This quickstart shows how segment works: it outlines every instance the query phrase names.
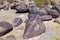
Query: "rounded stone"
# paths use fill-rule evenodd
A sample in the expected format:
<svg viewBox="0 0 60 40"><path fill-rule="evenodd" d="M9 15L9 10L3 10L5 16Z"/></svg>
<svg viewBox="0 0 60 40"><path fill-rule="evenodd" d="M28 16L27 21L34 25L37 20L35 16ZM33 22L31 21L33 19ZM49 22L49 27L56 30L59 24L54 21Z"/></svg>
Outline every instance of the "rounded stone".
<svg viewBox="0 0 60 40"><path fill-rule="evenodd" d="M44 15L40 17L42 20L43 21L48 21L53 19L51 15Z"/></svg>
<svg viewBox="0 0 60 40"><path fill-rule="evenodd" d="M46 29L44 24L43 24L41 19L40 16L41 15L36 15L36 16L29 18L26 23L26 26L23 36L24 39L27 39L38 36L39 35L40 35L45 32Z"/></svg>
<svg viewBox="0 0 60 40"><path fill-rule="evenodd" d="M20 18L15 18L13 21L13 26L16 27L20 25L21 23L22 25L22 19Z"/></svg>
<svg viewBox="0 0 60 40"><path fill-rule="evenodd" d="M54 18L56 18L60 16L60 13L59 15L58 11L54 10L55 9L46 8L46 10L48 13L48 15L50 15Z"/></svg>
<svg viewBox="0 0 60 40"><path fill-rule="evenodd" d="M57 10L60 14L60 5L55 5L51 8Z"/></svg>
<svg viewBox="0 0 60 40"><path fill-rule="evenodd" d="M15 13L24 13L28 12L28 8L26 4L24 3L22 3L16 6L16 8L17 12Z"/></svg>
<svg viewBox="0 0 60 40"><path fill-rule="evenodd" d="M33 14L37 14L38 13L40 15L47 15L48 14L45 9L45 8L34 7L30 7L29 10L30 15L32 13Z"/></svg>
<svg viewBox="0 0 60 40"><path fill-rule="evenodd" d="M50 15L54 18L56 18L60 16L60 14L55 10L51 10L49 11L49 15Z"/></svg>
<svg viewBox="0 0 60 40"><path fill-rule="evenodd" d="M12 24L9 23L5 21L1 21L0 24L0 36L2 36L6 34L11 31L12 31L12 28L13 30Z"/></svg>
<svg viewBox="0 0 60 40"><path fill-rule="evenodd" d="M0 4L0 9L3 9L5 5L4 4Z"/></svg>

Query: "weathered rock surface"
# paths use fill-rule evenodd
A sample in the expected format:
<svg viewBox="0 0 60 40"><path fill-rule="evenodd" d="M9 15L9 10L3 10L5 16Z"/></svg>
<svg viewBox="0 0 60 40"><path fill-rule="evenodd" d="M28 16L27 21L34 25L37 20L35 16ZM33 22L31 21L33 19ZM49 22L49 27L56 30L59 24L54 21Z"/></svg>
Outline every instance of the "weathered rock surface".
<svg viewBox="0 0 60 40"><path fill-rule="evenodd" d="M43 21L48 21L53 19L51 15L44 15L40 17L42 20Z"/></svg>
<svg viewBox="0 0 60 40"><path fill-rule="evenodd" d="M0 9L3 9L5 5L4 4L0 4Z"/></svg>
<svg viewBox="0 0 60 40"><path fill-rule="evenodd" d="M60 16L60 14L55 10L51 9L47 9L48 14L52 16L54 18L56 18Z"/></svg>
<svg viewBox="0 0 60 40"><path fill-rule="evenodd" d="M13 22L13 26L15 27L20 25L21 23L22 25L22 19L20 18L15 18Z"/></svg>
<svg viewBox="0 0 60 40"><path fill-rule="evenodd" d="M9 32L13 29L12 24L9 23L4 21L1 21L0 24L0 36L2 36Z"/></svg>
<svg viewBox="0 0 60 40"><path fill-rule="evenodd" d="M56 5L52 7L54 8L53 9L57 10L60 14L60 5Z"/></svg>
<svg viewBox="0 0 60 40"><path fill-rule="evenodd" d="M35 15L37 16L32 17L27 21L25 31L23 35L23 38L28 38L26 39L33 37L40 35L45 32L46 29L44 24L43 24L41 19L39 15Z"/></svg>
<svg viewBox="0 0 60 40"><path fill-rule="evenodd" d="M40 15L47 15L48 14L45 9L45 8L34 7L30 7L32 8L29 8L29 12L33 14L38 13Z"/></svg>
<svg viewBox="0 0 60 40"><path fill-rule="evenodd" d="M17 13L24 13L29 12L27 5L24 3L22 3L17 6L16 7Z"/></svg>
<svg viewBox="0 0 60 40"><path fill-rule="evenodd" d="M45 21L52 20L52 16L50 15L43 15L39 17L42 19L40 20ZM34 17L38 14L32 14L32 13L28 15L29 18Z"/></svg>

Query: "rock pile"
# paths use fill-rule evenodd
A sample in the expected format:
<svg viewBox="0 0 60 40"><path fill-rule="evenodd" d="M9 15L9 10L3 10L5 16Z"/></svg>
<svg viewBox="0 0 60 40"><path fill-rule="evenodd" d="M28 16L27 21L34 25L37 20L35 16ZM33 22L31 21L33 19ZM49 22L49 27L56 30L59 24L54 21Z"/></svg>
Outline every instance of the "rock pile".
<svg viewBox="0 0 60 40"><path fill-rule="evenodd" d="M16 1L12 1L10 0L7 2L11 2L11 3L15 2L15 4L13 6L9 5L4 5L0 4L0 9L9 10L9 6L12 10L13 9L17 11L16 14L18 11L19 15L21 13L27 13L28 12L29 13L27 22L26 23L26 27L24 31L23 38L28 38L26 39L30 38L40 35L44 33L46 29L45 24L44 26L43 21L48 21L53 19L54 18L58 18L60 15L60 5L49 5L53 7L48 7L48 5L43 5L45 6L42 5L39 7L32 5L33 6L28 6L28 5L24 3L16 4ZM17 18L13 21L13 26L12 25L12 24L9 23L4 21L0 22L0 36L2 36L9 32L14 28L12 27L14 26L15 27L19 26L19 25L23 23L21 22L23 22L21 18ZM56 19L55 22L57 21Z"/></svg>

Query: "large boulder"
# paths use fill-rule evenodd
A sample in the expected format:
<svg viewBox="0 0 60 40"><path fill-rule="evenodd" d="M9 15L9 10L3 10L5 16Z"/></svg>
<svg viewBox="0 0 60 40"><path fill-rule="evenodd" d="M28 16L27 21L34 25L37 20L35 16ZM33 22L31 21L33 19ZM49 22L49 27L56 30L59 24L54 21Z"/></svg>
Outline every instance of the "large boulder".
<svg viewBox="0 0 60 40"><path fill-rule="evenodd" d="M40 15L47 15L48 14L45 9L45 8L34 7L30 7L29 9L30 15L32 13L33 14L38 13Z"/></svg>
<svg viewBox="0 0 60 40"><path fill-rule="evenodd" d="M23 38L26 39L34 37L40 35L45 32L46 29L44 24L43 24L41 19L39 15L36 15L36 16L29 18L26 23L26 27L23 35Z"/></svg>
<svg viewBox="0 0 60 40"><path fill-rule="evenodd" d="M9 23L4 21L1 21L0 24L0 36L2 36L9 32L13 29L12 24Z"/></svg>
<svg viewBox="0 0 60 40"><path fill-rule="evenodd" d="M5 5L4 4L0 4L0 9L3 9Z"/></svg>
<svg viewBox="0 0 60 40"><path fill-rule="evenodd" d="M24 3L22 3L17 6L16 7L17 13L24 13L29 12L27 5Z"/></svg>
<svg viewBox="0 0 60 40"><path fill-rule="evenodd" d="M60 14L55 10L51 10L49 11L49 15L50 15L54 18L56 18L60 16Z"/></svg>

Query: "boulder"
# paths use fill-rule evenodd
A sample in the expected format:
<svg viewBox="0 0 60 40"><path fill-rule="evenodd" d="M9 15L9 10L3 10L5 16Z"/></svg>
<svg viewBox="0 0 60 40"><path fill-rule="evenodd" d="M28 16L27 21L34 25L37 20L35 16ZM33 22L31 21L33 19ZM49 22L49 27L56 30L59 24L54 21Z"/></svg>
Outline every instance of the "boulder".
<svg viewBox="0 0 60 40"><path fill-rule="evenodd" d="M9 10L9 5L5 5L3 9L5 10Z"/></svg>
<svg viewBox="0 0 60 40"><path fill-rule="evenodd" d="M59 15L58 11L54 10L55 9L46 8L46 10L48 13L48 15L50 15L54 18L56 18L60 16L60 13Z"/></svg>
<svg viewBox="0 0 60 40"><path fill-rule="evenodd" d="M20 18L15 18L13 21L13 26L16 27L20 25L21 23L22 25L22 19Z"/></svg>
<svg viewBox="0 0 60 40"><path fill-rule="evenodd" d="M1 21L0 24L0 36L2 36L11 31L12 31L13 27L11 26L13 25L9 23L4 21Z"/></svg>
<svg viewBox="0 0 60 40"><path fill-rule="evenodd" d="M57 10L60 14L60 5L55 5L51 8Z"/></svg>
<svg viewBox="0 0 60 40"><path fill-rule="evenodd" d="M24 3L22 3L17 6L16 7L17 12L15 13L24 13L29 12L27 5Z"/></svg>
<svg viewBox="0 0 60 40"><path fill-rule="evenodd" d="M26 26L23 36L24 39L27 39L38 36L44 33L46 29L44 24L43 24L41 19L39 15L34 16L36 17L32 17L27 20L26 25Z"/></svg>
<svg viewBox="0 0 60 40"><path fill-rule="evenodd" d="M56 18L60 16L60 14L55 10L51 10L49 11L49 15L50 15L54 18Z"/></svg>
<svg viewBox="0 0 60 40"><path fill-rule="evenodd" d="M51 15L44 15L40 17L42 20L43 21L48 21L53 19Z"/></svg>
<svg viewBox="0 0 60 40"><path fill-rule="evenodd" d="M47 15L48 14L45 9L45 8L34 7L30 7L29 9L30 15L32 13L33 14L38 13L40 15Z"/></svg>

